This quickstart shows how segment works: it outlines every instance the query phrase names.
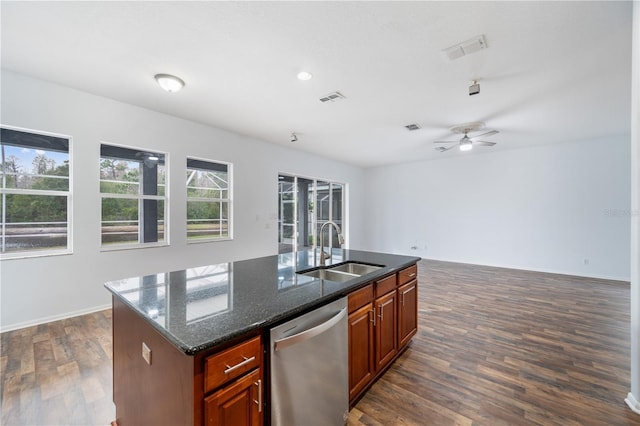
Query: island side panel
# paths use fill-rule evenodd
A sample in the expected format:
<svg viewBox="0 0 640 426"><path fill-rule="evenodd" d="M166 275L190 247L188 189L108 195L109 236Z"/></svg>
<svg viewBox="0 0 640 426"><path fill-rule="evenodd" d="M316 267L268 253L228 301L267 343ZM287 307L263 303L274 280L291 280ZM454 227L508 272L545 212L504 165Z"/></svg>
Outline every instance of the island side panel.
<svg viewBox="0 0 640 426"><path fill-rule="evenodd" d="M189 425L200 424L201 418L194 423L194 358L183 353L167 340L144 319L115 297L113 298L113 399L116 406L117 426L176 425ZM151 364L147 363L143 357L143 341L151 351Z"/></svg>

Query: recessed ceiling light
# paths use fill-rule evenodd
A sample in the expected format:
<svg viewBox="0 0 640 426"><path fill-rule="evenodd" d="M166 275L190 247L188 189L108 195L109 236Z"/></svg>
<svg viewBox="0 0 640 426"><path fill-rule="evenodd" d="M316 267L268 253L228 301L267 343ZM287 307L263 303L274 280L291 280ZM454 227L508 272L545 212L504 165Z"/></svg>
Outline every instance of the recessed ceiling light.
<svg viewBox="0 0 640 426"><path fill-rule="evenodd" d="M306 71L302 71L297 74L297 77L299 80L306 81L310 80L313 76L312 74Z"/></svg>
<svg viewBox="0 0 640 426"><path fill-rule="evenodd" d="M156 74L154 77L162 89L166 91L171 93L176 92L182 89L185 84L183 80L175 76L167 74Z"/></svg>

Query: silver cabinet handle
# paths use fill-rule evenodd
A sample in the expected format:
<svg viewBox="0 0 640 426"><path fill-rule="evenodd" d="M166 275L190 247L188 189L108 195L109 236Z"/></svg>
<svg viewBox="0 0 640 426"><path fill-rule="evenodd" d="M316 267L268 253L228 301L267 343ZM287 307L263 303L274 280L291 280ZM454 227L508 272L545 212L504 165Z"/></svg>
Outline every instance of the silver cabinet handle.
<svg viewBox="0 0 640 426"><path fill-rule="evenodd" d="M258 400L255 400L254 398L254 404L255 402L258 406L258 412L262 412L262 382L260 379L256 381L258 382L253 383L258 387Z"/></svg>
<svg viewBox="0 0 640 426"><path fill-rule="evenodd" d="M288 337L277 340L274 343L274 350L276 351L284 349L289 346L307 340L320 334L328 330L344 318L347 312L347 308L343 308L336 314L328 320L323 323Z"/></svg>
<svg viewBox="0 0 640 426"><path fill-rule="evenodd" d="M381 323L383 320L383 308L384 308L382 304L380 307L380 312L379 316Z"/></svg>
<svg viewBox="0 0 640 426"><path fill-rule="evenodd" d="M255 355L250 358L248 358L243 356L244 360L241 362L233 366L226 365L227 368L224 370L224 374L228 374L235 370L252 362L255 361Z"/></svg>
<svg viewBox="0 0 640 426"><path fill-rule="evenodd" d="M372 313L372 320L369 321L373 322L373 325L376 326L376 319L375 308L376 307L372 308L370 312Z"/></svg>
<svg viewBox="0 0 640 426"><path fill-rule="evenodd" d="M407 276L410 278L412 278L416 276L416 273L412 273Z"/></svg>

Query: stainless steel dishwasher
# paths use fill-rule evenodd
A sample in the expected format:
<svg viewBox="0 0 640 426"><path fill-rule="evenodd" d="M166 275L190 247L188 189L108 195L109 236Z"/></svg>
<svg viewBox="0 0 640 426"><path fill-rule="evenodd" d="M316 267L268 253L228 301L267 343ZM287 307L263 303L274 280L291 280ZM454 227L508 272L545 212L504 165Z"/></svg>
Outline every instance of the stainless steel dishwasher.
<svg viewBox="0 0 640 426"><path fill-rule="evenodd" d="M309 426L313 425L332 426L344 425L348 417L348 358L347 297L338 300L276 327L270 330L271 362L271 420L273 426Z"/></svg>

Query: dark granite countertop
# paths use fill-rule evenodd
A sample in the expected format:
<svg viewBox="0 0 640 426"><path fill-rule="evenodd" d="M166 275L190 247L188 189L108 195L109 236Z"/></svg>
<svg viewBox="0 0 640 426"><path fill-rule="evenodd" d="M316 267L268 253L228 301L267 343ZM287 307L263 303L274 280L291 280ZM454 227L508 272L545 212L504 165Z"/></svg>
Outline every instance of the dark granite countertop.
<svg viewBox="0 0 640 426"><path fill-rule="evenodd" d="M106 288L150 323L164 336L186 354L192 355L256 329L270 326L332 301L371 281L416 263L420 258L414 257L362 251L334 249L329 264L353 261L383 266L380 270L341 283L304 276L294 272L312 268L318 266L318 255L312 251L303 251L234 262L195 267L182 270L112 281L105 284Z"/></svg>

